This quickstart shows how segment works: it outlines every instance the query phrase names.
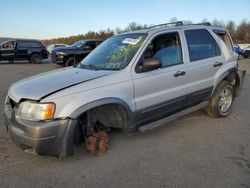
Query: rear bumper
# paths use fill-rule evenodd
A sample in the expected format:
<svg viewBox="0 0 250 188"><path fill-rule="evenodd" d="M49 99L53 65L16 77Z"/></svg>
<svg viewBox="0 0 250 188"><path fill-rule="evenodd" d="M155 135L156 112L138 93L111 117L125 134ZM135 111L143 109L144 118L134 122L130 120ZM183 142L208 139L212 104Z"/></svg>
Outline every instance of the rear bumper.
<svg viewBox="0 0 250 188"><path fill-rule="evenodd" d="M238 70L237 72L239 80L239 85L236 90L236 96L239 96L241 92L244 82L245 74L246 74L246 70Z"/></svg>
<svg viewBox="0 0 250 188"><path fill-rule="evenodd" d="M15 110L13 110L11 114L10 108L6 107L8 105L5 105L4 113L3 114L7 131L9 132L10 136L14 143L24 150L31 150L29 149L35 150L36 153L40 155L49 155L59 157L64 157L73 154L73 147L71 143L70 146L72 148L68 148L68 142L69 138L67 138L68 134L67 133L72 123L71 119L48 121L46 122L37 122L20 119L15 117Z"/></svg>

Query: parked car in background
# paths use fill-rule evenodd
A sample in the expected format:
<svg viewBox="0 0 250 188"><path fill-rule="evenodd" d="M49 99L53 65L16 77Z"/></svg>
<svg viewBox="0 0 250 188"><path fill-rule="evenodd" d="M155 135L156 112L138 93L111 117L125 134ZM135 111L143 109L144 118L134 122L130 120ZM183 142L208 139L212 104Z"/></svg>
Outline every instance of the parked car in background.
<svg viewBox="0 0 250 188"><path fill-rule="evenodd" d="M44 59L48 58L48 51L44 45L39 41L35 40L17 39L18 40L14 40L6 41L0 44L0 60L7 60L11 63L13 63L14 60L28 60L32 63L41 63L42 61L42 59Z"/></svg>
<svg viewBox="0 0 250 188"><path fill-rule="evenodd" d="M51 58L53 63L61 64L67 66L72 66L79 63L82 59L83 59L102 42L102 40L94 39L87 39L85 40L80 40L74 43L73 45L69 46L56 48L52 50L51 54Z"/></svg>
<svg viewBox="0 0 250 188"><path fill-rule="evenodd" d="M237 54L239 55L238 58L239 60L242 59L244 51L244 49L242 49L239 45L235 44L237 45L234 45L234 49Z"/></svg>
<svg viewBox="0 0 250 188"><path fill-rule="evenodd" d="M244 51L243 55L245 58L249 58L250 56L250 45L244 49Z"/></svg>
<svg viewBox="0 0 250 188"><path fill-rule="evenodd" d="M48 50L50 54L51 52L54 48L61 47L65 47L69 45L66 44L51 44L47 46L47 50Z"/></svg>

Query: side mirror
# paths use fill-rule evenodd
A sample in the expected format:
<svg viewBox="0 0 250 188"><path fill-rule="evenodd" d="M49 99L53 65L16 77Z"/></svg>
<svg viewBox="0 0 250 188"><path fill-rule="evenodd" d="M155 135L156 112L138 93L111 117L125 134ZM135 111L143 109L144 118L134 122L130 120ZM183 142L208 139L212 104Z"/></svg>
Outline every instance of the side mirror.
<svg viewBox="0 0 250 188"><path fill-rule="evenodd" d="M142 65L141 70L142 72L146 72L151 71L157 69L161 67L161 62L157 59L148 59L144 61Z"/></svg>

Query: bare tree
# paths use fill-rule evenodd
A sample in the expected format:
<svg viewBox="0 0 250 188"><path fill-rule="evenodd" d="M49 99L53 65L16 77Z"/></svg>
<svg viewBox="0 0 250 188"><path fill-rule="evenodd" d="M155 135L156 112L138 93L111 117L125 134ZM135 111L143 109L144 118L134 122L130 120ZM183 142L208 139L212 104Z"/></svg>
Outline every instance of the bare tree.
<svg viewBox="0 0 250 188"><path fill-rule="evenodd" d="M250 42L250 22L247 22L247 20L244 20L238 25L237 30L237 34L236 34L238 42L244 43L245 41L246 43Z"/></svg>
<svg viewBox="0 0 250 188"><path fill-rule="evenodd" d="M186 24L192 24L194 23L190 20L183 20L183 24L186 25L184 24L188 25Z"/></svg>
<svg viewBox="0 0 250 188"><path fill-rule="evenodd" d="M211 21L213 22L211 23L213 26L225 28L226 26L224 21L223 20L219 20L215 19Z"/></svg>
<svg viewBox="0 0 250 188"><path fill-rule="evenodd" d="M122 29L118 27L113 30L108 28L109 29L98 31L100 32L91 31L87 32L87 33L74 36L57 38L58 39L43 40L44 45L45 44L60 43L71 44L76 41L81 39L92 38L105 39L110 37L114 35L115 34L119 34L125 32L130 31L147 28L148 27L153 25L148 25L146 24L142 25L135 22L131 22L126 28ZM237 25L234 21L230 20L225 25L225 22L221 20L214 19L213 21L212 19L212 25L220 27L227 28L231 35L235 43L250 43L250 20L244 20ZM183 20L184 24L191 24L194 23L190 20ZM174 17L169 20L169 22L176 22L178 18ZM200 22L207 22L209 21L205 18Z"/></svg>
<svg viewBox="0 0 250 188"><path fill-rule="evenodd" d="M177 17L173 17L170 19L169 20L170 23L175 22L179 21L178 20Z"/></svg>
<svg viewBox="0 0 250 188"><path fill-rule="evenodd" d="M236 39L236 25L234 21L231 20L227 22L226 27L230 34L234 42Z"/></svg>

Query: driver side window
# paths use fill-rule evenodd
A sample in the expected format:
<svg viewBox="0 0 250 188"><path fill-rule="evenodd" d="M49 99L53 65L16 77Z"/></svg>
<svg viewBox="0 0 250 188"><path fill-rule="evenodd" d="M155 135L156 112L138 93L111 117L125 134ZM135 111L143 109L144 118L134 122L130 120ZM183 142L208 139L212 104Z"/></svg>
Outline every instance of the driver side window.
<svg viewBox="0 0 250 188"><path fill-rule="evenodd" d="M183 63L182 53L181 46L180 38L178 32L172 32L174 33L169 33L160 35L153 39L145 51L143 55L143 61L147 60L148 59L156 59L160 61L161 65L162 68L172 66Z"/></svg>
<svg viewBox="0 0 250 188"><path fill-rule="evenodd" d="M10 41L5 43L2 45L2 48L7 50L11 50L15 48L15 42L14 41Z"/></svg>

